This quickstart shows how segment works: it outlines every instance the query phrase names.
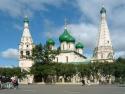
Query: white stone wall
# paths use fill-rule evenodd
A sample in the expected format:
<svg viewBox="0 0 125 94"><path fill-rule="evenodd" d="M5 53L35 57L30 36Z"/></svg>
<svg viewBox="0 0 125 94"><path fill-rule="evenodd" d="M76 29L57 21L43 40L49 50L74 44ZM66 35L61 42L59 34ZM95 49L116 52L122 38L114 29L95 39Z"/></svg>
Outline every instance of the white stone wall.
<svg viewBox="0 0 125 94"><path fill-rule="evenodd" d="M79 48L75 50L77 51L75 52L81 53L79 54L83 55L83 49Z"/></svg>
<svg viewBox="0 0 125 94"><path fill-rule="evenodd" d="M30 56L32 53L33 45L34 47L32 37L29 30L29 26L27 22L24 23L24 28L23 33L21 39L21 41L19 45L19 67L21 67L21 69L28 70L30 70L28 69L32 66L33 62L32 60L26 59L26 53L28 50ZM21 53L22 51L22 55Z"/></svg>
<svg viewBox="0 0 125 94"><path fill-rule="evenodd" d="M73 43L68 43L68 48L67 46L68 50L70 50L74 51L75 49L75 44Z"/></svg>
<svg viewBox="0 0 125 94"><path fill-rule="evenodd" d="M58 62L64 63L68 63L69 62L69 63L72 62L70 63L75 62L84 62L85 60L85 58L80 56L80 55L77 54L73 52L70 52L66 53L61 53L58 55L56 57L54 61L57 62L58 59ZM67 61L67 56L68 58L68 62Z"/></svg>
<svg viewBox="0 0 125 94"><path fill-rule="evenodd" d="M95 48L94 55L94 59L97 60L112 59L113 62L114 57L113 59L114 51L113 53L112 43L110 37L110 35L108 27L106 18L106 14L104 13L101 14L101 19L99 31L98 42L97 40L98 44L97 42L97 47Z"/></svg>
<svg viewBox="0 0 125 94"><path fill-rule="evenodd" d="M56 49L53 45L49 45L49 47L51 50L55 50Z"/></svg>
<svg viewBox="0 0 125 94"><path fill-rule="evenodd" d="M75 44L73 43L62 42L61 45L61 50L70 50L74 51L75 49Z"/></svg>
<svg viewBox="0 0 125 94"><path fill-rule="evenodd" d="M33 65L33 61L32 60L24 59L22 61L22 58L19 62L19 67L24 68L28 68L32 66Z"/></svg>

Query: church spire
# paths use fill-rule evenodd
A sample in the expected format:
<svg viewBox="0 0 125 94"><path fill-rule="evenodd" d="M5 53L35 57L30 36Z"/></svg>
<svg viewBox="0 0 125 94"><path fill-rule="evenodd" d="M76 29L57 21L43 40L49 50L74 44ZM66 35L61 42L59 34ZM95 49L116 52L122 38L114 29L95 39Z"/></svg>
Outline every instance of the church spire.
<svg viewBox="0 0 125 94"><path fill-rule="evenodd" d="M65 21L64 25L64 29L67 29L67 18L65 17L64 23Z"/></svg>
<svg viewBox="0 0 125 94"><path fill-rule="evenodd" d="M98 45L99 46L111 46L112 48L112 44L111 41L108 27L107 23L106 14L106 9L103 7L105 6L103 6L100 12L101 16L101 21L99 31Z"/></svg>
<svg viewBox="0 0 125 94"><path fill-rule="evenodd" d="M94 54L94 58L98 60L109 60L109 62L113 62L113 52L112 45L110 37L110 35L107 23L106 16L106 9L104 7L104 5L100 11L101 19L99 31L99 34L97 46L95 49Z"/></svg>
<svg viewBox="0 0 125 94"><path fill-rule="evenodd" d="M29 29L29 20L28 16L25 16L24 19L24 29Z"/></svg>
<svg viewBox="0 0 125 94"><path fill-rule="evenodd" d="M29 28L29 20L27 16L25 16L24 21L24 26L23 33L21 39L21 41L19 45L19 66L21 69L21 71L25 70L25 71L29 72L31 67L34 63L34 61L30 58L32 55L32 50L34 46L33 43ZM25 78L30 78L32 80L30 80L32 84L33 80L33 76L27 75L26 74L27 77ZM22 80L22 82L25 81L25 80ZM25 79L27 80L29 79Z"/></svg>
<svg viewBox="0 0 125 94"><path fill-rule="evenodd" d="M28 16L25 16L24 21L24 23L29 23L29 21Z"/></svg>
<svg viewBox="0 0 125 94"><path fill-rule="evenodd" d="M33 44L32 38L30 33L29 26L29 20L27 16L24 18L24 26L23 33L21 39L21 41L19 45L19 68L20 66L22 70L27 70L25 71L30 70L28 69L32 66L33 62L33 61L28 58L28 57L32 55L32 50L34 45Z"/></svg>
<svg viewBox="0 0 125 94"><path fill-rule="evenodd" d="M100 11L101 14L105 13L106 15L106 10L104 6L105 5L102 5L102 9Z"/></svg>
<svg viewBox="0 0 125 94"><path fill-rule="evenodd" d="M30 39L32 43L32 39L29 28L29 19L26 15L24 18L24 27L23 31L22 38L30 38ZM22 41L22 40L21 39L21 41Z"/></svg>

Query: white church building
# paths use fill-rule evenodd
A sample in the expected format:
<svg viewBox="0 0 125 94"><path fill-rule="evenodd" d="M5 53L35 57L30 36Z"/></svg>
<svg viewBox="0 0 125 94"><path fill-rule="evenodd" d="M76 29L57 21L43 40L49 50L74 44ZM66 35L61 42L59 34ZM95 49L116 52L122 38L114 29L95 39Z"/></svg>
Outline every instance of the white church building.
<svg viewBox="0 0 125 94"><path fill-rule="evenodd" d="M53 61L55 62L64 63L84 63L87 59L84 55L84 45L81 43L80 42L76 43L76 41L74 37L69 33L67 28L67 24L65 22L64 31L59 37L60 45L60 50L61 50L59 54L57 55ZM109 62L112 62L113 60L113 50L111 41L110 37L107 23L106 18L106 10L103 6L100 12L101 16L101 20L99 32L99 37L98 39L97 46L94 51L93 58L90 60L94 61L101 60L105 60ZM33 64L34 62L30 59L26 58L30 55L32 55L32 50L35 45L34 45L32 37L30 33L29 26L29 21L28 17L25 17L24 20L24 28L23 33L21 39L21 41L19 45L19 66L22 70L26 70L28 71ZM53 39L49 38L46 42L47 46L48 44L52 50L54 50L58 47L55 47L55 41ZM27 77L27 81L33 82L33 76L28 75Z"/></svg>
<svg viewBox="0 0 125 94"><path fill-rule="evenodd" d="M101 20L99 28L99 32L98 36L97 45L94 51L92 61L107 62L111 62L112 63L114 59L114 53L111 40L109 31L107 23L107 18L106 20L107 16L106 18L107 14L106 16L106 10L103 6L100 12Z"/></svg>
<svg viewBox="0 0 125 94"><path fill-rule="evenodd" d="M59 54L55 58L54 62L67 63L71 63L75 62L76 63L83 62L87 59L86 58L83 54L83 48L84 48L83 44L79 42L75 44L75 38L69 33L67 29L67 25L66 24L64 30L63 34L61 34L59 38L60 44L60 50L61 50ZM35 45L34 46L33 41L30 33L29 26L29 21L28 17L25 17L24 22L24 28L23 33L21 39L21 41L19 45L19 65L22 69L27 70L33 65L33 61L27 58L28 56L32 54L32 50ZM48 44L52 50L55 50L56 49L54 40L52 39L48 39L46 42L47 46Z"/></svg>
<svg viewBox="0 0 125 94"><path fill-rule="evenodd" d="M71 35L68 31L67 29L67 25L65 25L64 32L59 36L60 46L60 51L59 55L56 56L54 61L56 62L65 63L78 63L83 62L87 59L86 58L83 54L83 48L84 48L83 44L79 42L75 44L75 38L72 36ZM55 49L54 45L55 43L53 39L48 39L46 43L48 44L46 45L49 45L52 49L52 51L54 47Z"/></svg>
<svg viewBox="0 0 125 94"><path fill-rule="evenodd" d="M67 25L65 25L64 30L64 32L60 35L59 39L60 43L60 53L56 56L55 57L54 62L63 63L84 63L86 59L86 58L83 54L84 45L83 44L79 42L75 44L75 38L69 33L67 29ZM21 41L19 45L19 66L23 72L23 70L29 71L30 67L35 63L30 59L27 57L31 55L32 55L32 51L33 47L35 47L34 43L33 42L32 37L30 33L29 26L29 21L28 17L25 17L24 20L24 28L23 33L21 39ZM46 45L50 46L50 47L52 50L56 50L55 44L54 40L49 38L46 42ZM29 75L27 75L27 79L24 79L23 82L25 83L29 82L27 83L32 83L33 81L33 76Z"/></svg>

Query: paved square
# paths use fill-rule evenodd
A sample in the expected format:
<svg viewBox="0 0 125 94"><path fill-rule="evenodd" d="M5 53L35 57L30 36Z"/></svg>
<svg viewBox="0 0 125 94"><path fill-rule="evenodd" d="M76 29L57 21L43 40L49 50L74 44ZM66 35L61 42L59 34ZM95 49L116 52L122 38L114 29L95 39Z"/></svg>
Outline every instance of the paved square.
<svg viewBox="0 0 125 94"><path fill-rule="evenodd" d="M72 85L20 85L19 89L10 89L0 90L0 94L125 94L125 87L121 87L113 85L105 85L101 86L103 85L92 86L88 86Z"/></svg>

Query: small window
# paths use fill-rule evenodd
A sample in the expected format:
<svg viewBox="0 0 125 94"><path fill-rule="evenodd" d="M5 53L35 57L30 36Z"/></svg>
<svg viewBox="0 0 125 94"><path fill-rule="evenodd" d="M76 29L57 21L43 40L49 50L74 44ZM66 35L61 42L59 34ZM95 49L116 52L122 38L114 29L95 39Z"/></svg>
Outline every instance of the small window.
<svg viewBox="0 0 125 94"><path fill-rule="evenodd" d="M63 51L64 49L64 43L63 45Z"/></svg>
<svg viewBox="0 0 125 94"><path fill-rule="evenodd" d="M30 52L28 51L26 51L26 55L29 56L30 54Z"/></svg>
<svg viewBox="0 0 125 94"><path fill-rule="evenodd" d="M57 58L57 63L58 61L58 56Z"/></svg>
<svg viewBox="0 0 125 94"><path fill-rule="evenodd" d="M23 51L20 51L20 57L23 58Z"/></svg>
<svg viewBox="0 0 125 94"><path fill-rule="evenodd" d="M68 56L66 56L66 62L68 62Z"/></svg>

